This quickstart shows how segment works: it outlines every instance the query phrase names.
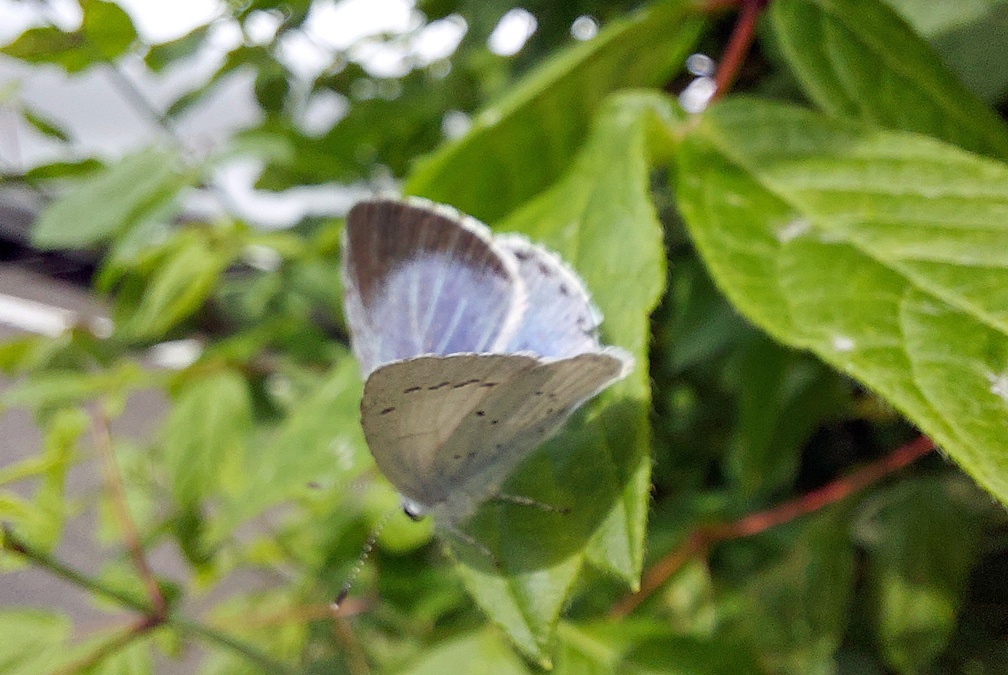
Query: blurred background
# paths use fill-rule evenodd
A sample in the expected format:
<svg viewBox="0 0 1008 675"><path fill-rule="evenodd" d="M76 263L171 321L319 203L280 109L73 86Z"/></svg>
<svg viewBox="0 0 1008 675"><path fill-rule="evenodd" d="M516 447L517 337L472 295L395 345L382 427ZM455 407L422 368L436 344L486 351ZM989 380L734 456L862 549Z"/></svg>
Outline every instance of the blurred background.
<svg viewBox="0 0 1008 675"><path fill-rule="evenodd" d="M103 431L110 431L127 504L169 601L183 596L186 611L224 625L252 615L241 634L268 653L329 673L404 668L447 639L484 626L426 528L395 520L362 584L383 599L359 625L329 620L328 607L372 527L396 497L375 479L355 418L360 382L347 350L338 266L340 218L363 195L398 190L423 157L479 126L530 72L623 24L642 2L434 0L175 0L0 0L0 361L0 391L6 392L0 423L1 518L15 522L57 557L114 588L143 592L122 543L102 453ZM718 635L712 654L732 640L754 645L754 672L1002 672L1008 661L1008 541L1003 512L958 469L933 452L904 483L875 491L854 507L760 542L717 552L711 569L694 565L666 591L667 625L689 636L714 635L727 615L731 639ZM915 431L883 402L815 359L778 346L735 313L707 275L678 220L667 174L657 171L652 192L666 231L669 285L651 324L654 491L650 557L669 551L694 517L755 511L815 488L915 437ZM1004 116L1008 96L1008 32L1008 4L996 0L938 3L888 2L973 93ZM33 613L0 618L0 632L38 646L115 639L134 615L41 568L4 561L0 607L58 610L70 623ZM108 665L108 672L248 672L247 662L165 630ZM826 612L824 623L770 631L743 611L799 586L789 574L842 558L840 600L829 580L805 579L823 590L773 608L780 615ZM761 25L762 38L739 73L738 91L803 103L802 90ZM585 84L572 101L631 85L678 93L692 78L676 59L644 77ZM592 573L570 605L578 617L597 617L626 587ZM517 669L529 668L496 633L481 633L473 653ZM713 14L695 49L717 57L731 32L734 15ZM842 556L820 542L833 529L853 532ZM251 479L246 474L265 446L278 458ZM718 593L744 579L753 584L724 600ZM48 672L26 659L18 672ZM73 215L88 226L60 229ZM97 397L109 412L92 414Z"/></svg>

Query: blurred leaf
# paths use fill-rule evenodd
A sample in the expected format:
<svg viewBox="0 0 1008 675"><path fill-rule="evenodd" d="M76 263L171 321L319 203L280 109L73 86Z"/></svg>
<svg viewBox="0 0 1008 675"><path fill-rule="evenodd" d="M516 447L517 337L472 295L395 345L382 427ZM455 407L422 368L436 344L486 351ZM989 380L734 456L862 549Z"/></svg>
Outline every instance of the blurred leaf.
<svg viewBox="0 0 1008 675"><path fill-rule="evenodd" d="M296 617L298 608L287 587L237 595L215 606L212 616L214 625L221 627L260 650L282 661L297 662L304 648L308 631L304 621L261 621L257 618L282 616L285 611ZM200 673L229 674L241 675L250 672L250 661L236 651L217 649L208 654L202 665ZM299 668L291 672L304 672Z"/></svg>
<svg viewBox="0 0 1008 675"><path fill-rule="evenodd" d="M4 639L0 641L0 671L8 675L36 675L42 672L50 672L57 661L64 645L70 636L71 624L67 616L31 609L0 608L0 633Z"/></svg>
<svg viewBox="0 0 1008 675"><path fill-rule="evenodd" d="M100 162L92 158L75 161L62 161L36 166L24 173L25 181L31 182L63 178L79 177L94 173L105 166Z"/></svg>
<svg viewBox="0 0 1008 675"><path fill-rule="evenodd" d="M797 109L753 101L736 101L715 105L687 129L679 157L679 205L702 255L729 298L750 318L785 344L806 349L879 392L931 436L974 478L1003 501L1008 501L1008 466L1002 449L1008 430L1004 381L1008 378L1008 277L1003 213L1008 206L1008 170L1002 165L919 136L886 132L825 119Z"/></svg>
<svg viewBox="0 0 1008 675"><path fill-rule="evenodd" d="M467 134L421 161L407 181L403 191L446 203L487 222L495 221L538 193L565 172L587 132L598 107L608 93L622 88L664 84L679 68L697 39L703 23L694 6L685 0L665 0L610 25L595 38L563 51L523 78L503 98L482 111Z"/></svg>
<svg viewBox="0 0 1008 675"><path fill-rule="evenodd" d="M811 358L783 348L764 337L753 337L743 346L737 371L739 380L739 417L729 455L726 459L727 471L746 497L768 495L791 484L796 475L802 448L813 432L825 423L843 416L849 399L838 375Z"/></svg>
<svg viewBox="0 0 1008 675"><path fill-rule="evenodd" d="M46 424L43 445L43 456L49 466L32 498L32 509L28 517L16 525L20 534L34 546L46 550L53 549L61 537L66 516L65 491L66 475L75 457L79 440L90 429L90 418L80 410L68 409L55 414Z"/></svg>
<svg viewBox="0 0 1008 675"><path fill-rule="evenodd" d="M961 0L955 3L936 3L929 0L884 0L922 35L928 39L932 47L945 63L972 92L988 103L997 103L1008 91L1008 4L1003 0Z"/></svg>
<svg viewBox="0 0 1008 675"><path fill-rule="evenodd" d="M246 489L236 499L230 517L245 519L257 514L264 508L303 493L310 482L328 490L344 485L363 470L373 466L359 423L359 405L362 387L357 363L348 353L342 358L308 395L297 401L279 429L276 437L262 447L248 478Z"/></svg>
<svg viewBox="0 0 1008 675"><path fill-rule="evenodd" d="M32 375L0 394L0 407L20 406L44 411L93 399L103 395L121 395L132 389L148 386L155 381L156 376L144 370L134 361L124 361L113 367L96 372L64 371L44 371Z"/></svg>
<svg viewBox="0 0 1008 675"><path fill-rule="evenodd" d="M49 205L40 213L32 231L32 245L42 249L69 248L84 248L101 243L128 230L164 204L175 199L179 191L193 177L181 168L174 153L153 147L128 156L106 169L80 180L76 187Z"/></svg>
<svg viewBox="0 0 1008 675"><path fill-rule="evenodd" d="M246 436L252 425L252 411L247 384L242 376L235 372L223 369L204 376L194 377L185 381L177 392L163 432L164 459L173 495L179 504L191 507L215 491L225 466L237 464L242 465L251 458L245 456Z"/></svg>
<svg viewBox="0 0 1008 675"><path fill-rule="evenodd" d="M445 673L480 673L510 675L526 675L530 672L523 662L494 631L484 630L479 632L464 634L443 642L426 651L422 657L403 671L409 675L441 675Z"/></svg>
<svg viewBox="0 0 1008 675"><path fill-rule="evenodd" d="M69 137L65 131L42 115L27 108L23 108L22 113L25 120L38 131L44 135L57 140L66 142L70 140Z"/></svg>
<svg viewBox="0 0 1008 675"><path fill-rule="evenodd" d="M945 647L955 625L969 571L975 561L981 534L977 514L970 511L957 494L964 486L946 478L934 477L902 482L866 501L860 507L862 515L856 531L869 553L869 571L878 614L878 633L887 664L900 673L923 673Z"/></svg>
<svg viewBox="0 0 1008 675"><path fill-rule="evenodd" d="M1008 159L1008 127L946 69L928 47L899 16L879 0L785 0L772 3L769 13L774 32L792 68L810 97L825 110L834 115L858 118L891 128L928 134L975 152Z"/></svg>
<svg viewBox="0 0 1008 675"><path fill-rule="evenodd" d="M717 641L679 635L664 621L651 619L623 620L583 625L564 623L558 628L558 645L556 665L553 672L557 675L591 674L606 675L621 673L637 674L700 675L724 673L753 674L760 672L749 656L737 645L725 644Z"/></svg>
<svg viewBox="0 0 1008 675"><path fill-rule="evenodd" d="M833 671L833 656L844 635L854 583L854 553L846 527L846 516L835 511L825 511L802 523L788 527L790 537L778 531L774 535L780 537L782 553L778 559L754 572L745 575L741 585L722 606L732 612L726 629L731 637L726 640L735 645L738 640L753 646L764 672L826 673Z"/></svg>
<svg viewBox="0 0 1008 675"><path fill-rule="evenodd" d="M184 60L194 55L203 44L208 34L209 25L201 25L175 40L151 46L144 58L144 62L151 71L158 73L179 61Z"/></svg>
<svg viewBox="0 0 1008 675"><path fill-rule="evenodd" d="M81 28L72 32L63 32L52 26L29 29L12 43L2 48L0 52L30 63L48 63L60 66L69 73L79 72L97 63L112 61L123 55L137 37L129 16L114 3L101 0L80 0L83 16Z"/></svg>
<svg viewBox="0 0 1008 675"><path fill-rule="evenodd" d="M617 97L603 109L590 138L565 179L501 223L499 230L522 232L552 248L581 273L605 319L602 327L603 341L623 347L638 360L635 372L602 394L587 414L576 416L555 439L530 458L507 483L502 492L532 497L542 503L575 507L570 514L540 513L526 507L487 506L477 516L474 529L496 556L498 563L489 570L484 556L465 555L465 547L455 549L464 564L459 568L467 587L484 611L504 628L522 650L544 663L553 628L584 555L635 587L641 569L649 487L649 388L647 370L648 316L660 297L665 274L661 230L648 197L649 153L662 145L652 134L656 121L672 114L666 98L642 94Z"/></svg>
<svg viewBox="0 0 1008 675"><path fill-rule="evenodd" d="M227 242L214 241L212 234L192 229L170 240L170 245L162 249L150 276L143 283L143 288L135 305L120 302L115 317L118 332L131 339L152 339L162 336L171 328L197 311L214 290L220 277L238 252Z"/></svg>

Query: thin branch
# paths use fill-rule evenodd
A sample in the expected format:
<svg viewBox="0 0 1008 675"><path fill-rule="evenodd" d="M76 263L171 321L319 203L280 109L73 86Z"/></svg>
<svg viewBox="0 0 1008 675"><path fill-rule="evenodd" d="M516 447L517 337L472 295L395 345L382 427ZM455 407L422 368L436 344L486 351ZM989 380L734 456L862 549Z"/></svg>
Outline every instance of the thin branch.
<svg viewBox="0 0 1008 675"><path fill-rule="evenodd" d="M754 513L729 523L700 526L679 545L646 571L642 577L640 591L625 597L614 605L609 612L610 617L626 617L649 597L690 560L699 555L705 555L712 545L729 540L751 536L817 511L844 499L910 464L933 450L935 446L931 439L921 436L884 457L866 465L847 475L806 494L772 508Z"/></svg>
<svg viewBox="0 0 1008 675"><path fill-rule="evenodd" d="M2 524L3 537L2 549L25 558L32 563L69 582L84 589L93 594L111 599L129 608L145 614L152 613L152 609L145 600L106 585L99 581L86 576L80 572L67 566L49 554L35 549L19 538L7 522Z"/></svg>
<svg viewBox="0 0 1008 675"><path fill-rule="evenodd" d="M250 645L227 634L200 623L175 614L160 617L145 600L106 585L66 565L51 555L34 548L17 536L9 525L5 523L0 528L3 536L0 542L0 549L20 556L37 566L95 595L104 596L140 613L147 631L161 625L170 626L182 632L241 654L261 671L269 673L292 673L296 671Z"/></svg>
<svg viewBox="0 0 1008 675"><path fill-rule="evenodd" d="M115 457L110 434L108 416L98 405L92 416L92 430L95 444L103 457L109 498L122 532L124 542L129 552L133 565L144 584L154 614L162 619L167 615L168 607L147 559L135 524L130 515L121 478Z"/></svg>
<svg viewBox="0 0 1008 675"><path fill-rule="evenodd" d="M716 88L712 99L716 99L727 93L734 82L753 41L756 22L761 11L768 0L743 0L741 10L723 56L720 61L715 78Z"/></svg>

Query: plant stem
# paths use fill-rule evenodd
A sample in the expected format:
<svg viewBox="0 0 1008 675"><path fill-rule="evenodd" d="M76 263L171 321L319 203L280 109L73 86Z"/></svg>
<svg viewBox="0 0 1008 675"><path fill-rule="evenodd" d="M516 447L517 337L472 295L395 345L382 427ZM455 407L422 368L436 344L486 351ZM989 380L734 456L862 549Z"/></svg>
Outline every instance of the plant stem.
<svg viewBox="0 0 1008 675"><path fill-rule="evenodd" d="M755 535L838 502L908 465L936 448L932 440L922 435L886 456L868 464L845 476L778 506L751 514L729 523L704 525L697 528L676 547L646 571L642 577L640 591L623 598L612 607L609 613L610 617L619 618L627 616L659 588L691 559L698 555L705 555L712 545L725 541Z"/></svg>
<svg viewBox="0 0 1008 675"><path fill-rule="evenodd" d="M112 445L107 414L98 406L92 417L92 429L95 443L103 457L106 472L106 484L111 502L122 532L124 542L129 552L132 562L145 586L154 615L162 619L167 615L168 607L144 552L137 529L128 509L123 486Z"/></svg>
<svg viewBox="0 0 1008 675"><path fill-rule="evenodd" d="M36 550L23 541L16 535L8 524L4 523L2 527L3 536L2 549L21 556L27 559L32 563L67 581L88 591L93 594L103 596L116 601L129 608L144 614L152 614L152 609L144 600L106 585L98 580L89 577L74 569L67 566L48 553Z"/></svg>
<svg viewBox="0 0 1008 675"><path fill-rule="evenodd" d="M743 0L740 13L715 75L715 89L713 101L727 93L734 82L753 41L756 22L761 11L768 0Z"/></svg>
<svg viewBox="0 0 1008 675"><path fill-rule="evenodd" d="M5 522L0 529L3 535L0 549L22 556L35 565L94 594L110 598L143 615L134 628L130 641L142 633L163 625L169 626L210 643L225 647L242 655L262 672L273 673L292 673L296 671L248 644L231 636L198 622L176 614L158 615L152 606L144 600L110 587L66 565L49 554L35 549L19 538ZM121 645L128 643L124 634L121 638Z"/></svg>

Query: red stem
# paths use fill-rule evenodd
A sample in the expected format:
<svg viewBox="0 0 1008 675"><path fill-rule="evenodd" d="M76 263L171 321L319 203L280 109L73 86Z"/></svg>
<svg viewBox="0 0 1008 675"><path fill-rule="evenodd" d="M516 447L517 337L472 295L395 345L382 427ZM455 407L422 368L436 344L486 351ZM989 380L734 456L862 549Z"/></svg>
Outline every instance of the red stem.
<svg viewBox="0 0 1008 675"><path fill-rule="evenodd" d="M610 610L610 617L623 617L630 613L659 588L687 562L696 555L706 554L711 546L720 542L754 535L836 503L910 464L936 448L931 439L921 436L884 457L866 465L847 475L806 494L772 508L745 516L731 523L700 526L678 546L663 557L643 574L639 591L620 600Z"/></svg>
<svg viewBox="0 0 1008 675"><path fill-rule="evenodd" d="M743 0L740 13L715 76L716 89L712 99L716 100L729 91L753 42L756 22L763 7L767 4L768 0Z"/></svg>

